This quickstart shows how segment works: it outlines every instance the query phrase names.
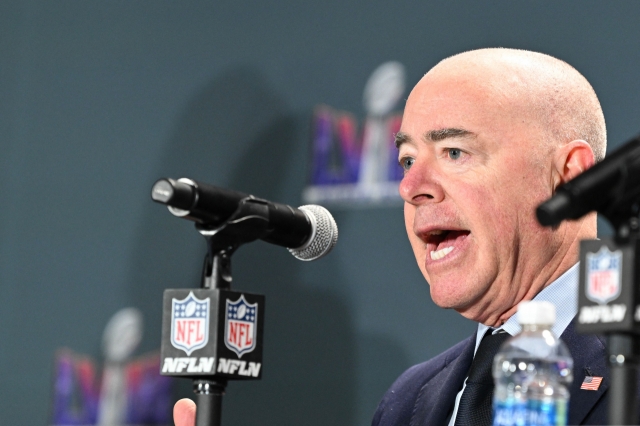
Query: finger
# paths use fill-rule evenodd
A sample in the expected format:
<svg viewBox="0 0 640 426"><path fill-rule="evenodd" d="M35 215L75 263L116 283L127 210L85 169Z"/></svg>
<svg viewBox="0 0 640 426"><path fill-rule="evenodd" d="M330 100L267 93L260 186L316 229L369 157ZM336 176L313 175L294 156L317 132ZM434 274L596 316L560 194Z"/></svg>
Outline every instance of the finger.
<svg viewBox="0 0 640 426"><path fill-rule="evenodd" d="M195 426L196 408L196 404L190 399L185 398L176 402L174 406L173 413L175 426Z"/></svg>

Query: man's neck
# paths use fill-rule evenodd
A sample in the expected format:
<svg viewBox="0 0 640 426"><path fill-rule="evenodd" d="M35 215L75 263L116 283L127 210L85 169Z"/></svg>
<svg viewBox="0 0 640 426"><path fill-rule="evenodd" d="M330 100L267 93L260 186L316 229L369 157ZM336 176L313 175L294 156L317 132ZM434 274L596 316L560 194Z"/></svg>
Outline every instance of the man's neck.
<svg viewBox="0 0 640 426"><path fill-rule="evenodd" d="M578 307L578 290L579 270L580 264L576 263L563 274L537 294L532 300L539 301L547 301L553 304L556 308L556 321L552 329L553 333L557 336L561 335L577 313ZM521 331L521 327L517 320L516 315L511 315L499 328L504 330L511 335L516 335ZM476 338L476 349L489 326L479 323Z"/></svg>

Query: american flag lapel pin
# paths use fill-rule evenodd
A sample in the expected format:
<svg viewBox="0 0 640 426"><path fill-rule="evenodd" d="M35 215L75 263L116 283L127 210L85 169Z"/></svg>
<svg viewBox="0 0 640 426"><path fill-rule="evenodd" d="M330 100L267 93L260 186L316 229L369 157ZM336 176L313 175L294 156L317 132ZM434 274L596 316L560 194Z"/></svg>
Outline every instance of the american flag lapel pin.
<svg viewBox="0 0 640 426"><path fill-rule="evenodd" d="M603 377L593 376L586 376L583 381L581 385L580 389L587 390L597 391L603 379Z"/></svg>

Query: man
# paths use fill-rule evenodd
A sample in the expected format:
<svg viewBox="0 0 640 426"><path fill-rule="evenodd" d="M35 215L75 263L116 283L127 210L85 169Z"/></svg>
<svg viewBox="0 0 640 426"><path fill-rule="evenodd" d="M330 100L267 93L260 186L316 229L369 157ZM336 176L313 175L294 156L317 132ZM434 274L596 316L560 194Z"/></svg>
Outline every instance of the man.
<svg viewBox="0 0 640 426"><path fill-rule="evenodd" d="M432 300L440 307L454 309L464 316L479 323L478 333L431 360L407 370L392 386L382 400L374 417L373 425L454 425L471 363L485 331L491 326L515 335L519 330L513 315L521 301L534 299L554 301L558 309L558 320L554 330L570 347L576 366L574 383L571 388L570 423L606 424L606 412L602 397L609 381L604 381L599 390L578 392L585 371L594 376L605 376L604 345L597 337L577 335L570 322L577 310L577 268L579 240L596 238L596 214L550 228L542 228L535 219L535 207L554 193L555 188L576 176L604 157L606 142L604 118L597 97L588 82L568 64L543 54L507 49L483 49L457 55L442 61L425 75L409 95L397 141L400 165L405 169L399 192L405 201L405 224L418 265L430 286ZM180 400L174 410L177 426L192 426L195 406L187 400Z"/></svg>
<svg viewBox="0 0 640 426"><path fill-rule="evenodd" d="M541 228L535 217L535 207L550 197L558 186L573 178L604 157L606 146L605 122L597 97L586 79L568 64L544 54L507 49L483 49L457 55L442 61L426 74L410 94L396 142L399 148L399 162L406 172L399 188L405 203L405 224L418 265L429 284L432 298L439 307L455 309L463 316L479 323L478 333L433 359L410 369L394 383L381 402L374 417L373 425L445 425L472 424L460 420L467 379L475 352L489 327L501 329L512 335L521 331L514 315L520 302L533 299L550 301L556 305L559 316L553 331L562 337L571 350L575 363L569 414L569 424L606 424L605 392L608 385L603 343L598 337L577 335L571 322L577 311L577 266L580 240L596 238L596 217L593 213L575 221L567 221L554 228ZM597 391L579 389L585 375L604 376L605 380ZM488 413L483 422L491 421Z"/></svg>

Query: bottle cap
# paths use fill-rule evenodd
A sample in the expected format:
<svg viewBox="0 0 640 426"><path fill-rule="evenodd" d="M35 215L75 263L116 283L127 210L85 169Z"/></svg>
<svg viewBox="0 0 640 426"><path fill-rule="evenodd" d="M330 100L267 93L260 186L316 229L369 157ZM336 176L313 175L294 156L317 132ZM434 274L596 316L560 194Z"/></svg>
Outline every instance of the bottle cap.
<svg viewBox="0 0 640 426"><path fill-rule="evenodd" d="M555 323L556 313L555 305L549 302L543 301L525 301L518 304L517 319L521 325L529 324L544 325L552 325Z"/></svg>

